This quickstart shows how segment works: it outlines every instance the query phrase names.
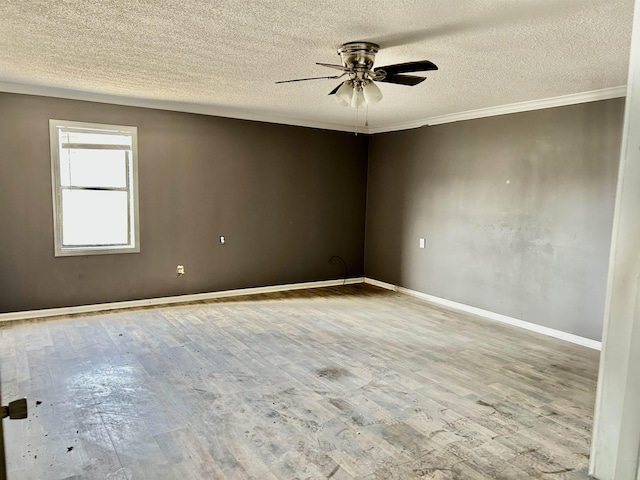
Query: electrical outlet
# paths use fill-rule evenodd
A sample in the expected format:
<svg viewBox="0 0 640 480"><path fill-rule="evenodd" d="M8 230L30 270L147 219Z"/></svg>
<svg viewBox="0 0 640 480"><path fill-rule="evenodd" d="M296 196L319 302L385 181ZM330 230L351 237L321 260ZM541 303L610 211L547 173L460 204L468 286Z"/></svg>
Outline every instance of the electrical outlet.
<svg viewBox="0 0 640 480"><path fill-rule="evenodd" d="M185 273L185 269L183 265L177 265L176 270L177 275L184 275Z"/></svg>
<svg viewBox="0 0 640 480"><path fill-rule="evenodd" d="M419 238L419 247L420 249L424 249L426 246L426 239L424 238Z"/></svg>
<svg viewBox="0 0 640 480"><path fill-rule="evenodd" d="M226 241L224 236L220 236L219 238L220 244L225 244Z"/></svg>

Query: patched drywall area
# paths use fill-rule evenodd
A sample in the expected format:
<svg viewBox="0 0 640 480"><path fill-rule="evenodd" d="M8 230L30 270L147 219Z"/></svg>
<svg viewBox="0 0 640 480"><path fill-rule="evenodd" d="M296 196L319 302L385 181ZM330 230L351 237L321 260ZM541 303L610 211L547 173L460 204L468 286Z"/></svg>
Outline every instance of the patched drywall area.
<svg viewBox="0 0 640 480"><path fill-rule="evenodd" d="M345 271L341 262L328 262L334 254L344 259L352 276L362 276L367 164L367 137L345 133L220 118L216 117L24 95L0 93L0 312L27 310L140 299L241 288L343 278ZM140 253L67 257L54 257L54 245L49 134L49 118L138 127ZM177 275L177 266L183 266L185 275Z"/></svg>
<svg viewBox="0 0 640 480"><path fill-rule="evenodd" d="M624 106L623 98L482 119L373 136L370 141L365 266L368 277L596 340L601 338L608 260ZM419 238L426 238L425 249L420 248Z"/></svg>

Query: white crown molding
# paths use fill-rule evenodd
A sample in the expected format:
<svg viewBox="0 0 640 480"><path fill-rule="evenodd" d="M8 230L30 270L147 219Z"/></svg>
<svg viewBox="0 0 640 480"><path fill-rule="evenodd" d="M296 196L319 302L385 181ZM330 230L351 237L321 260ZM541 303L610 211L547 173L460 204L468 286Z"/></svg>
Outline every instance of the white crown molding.
<svg viewBox="0 0 640 480"><path fill-rule="evenodd" d="M413 296L444 307L478 316L490 320L496 321L528 330L583 346L598 350L601 350L602 346L601 342L565 332L536 324L517 319L511 317L464 304L420 292L373 279L365 277L365 283L401 293Z"/></svg>
<svg viewBox="0 0 640 480"><path fill-rule="evenodd" d="M356 284L360 284L364 282L363 276L346 279L319 281L261 287L256 287L195 294L117 302L46 309L14 312L0 314L0 322L59 316L84 313L89 313L121 309L176 304L221 298L305 289Z"/></svg>
<svg viewBox="0 0 640 480"><path fill-rule="evenodd" d="M199 114L229 118L338 131L354 133L354 126L346 125L283 117L267 113L248 112L220 106L120 96L53 87L5 82L0 82L0 92L34 95L111 104ZM383 133L481 118L569 105L622 97L626 95L626 85L598 90L479 109L437 116L377 127L359 127L359 132L363 134Z"/></svg>
<svg viewBox="0 0 640 480"><path fill-rule="evenodd" d="M0 92L50 97L127 106L156 109L213 116L236 119L303 127L349 132L354 132L354 127L333 123L321 122L310 120L283 117L267 113L253 112L248 112L233 108L211 105L163 100L121 96L54 87L4 82L0 81ZM365 130L360 133L367 133Z"/></svg>
<svg viewBox="0 0 640 480"><path fill-rule="evenodd" d="M622 97L626 96L627 86L622 86L614 87L573 94L509 104L472 110L437 116L385 126L370 128L366 133L373 134L412 129L427 126L431 126L454 122L502 115L550 108L577 104Z"/></svg>

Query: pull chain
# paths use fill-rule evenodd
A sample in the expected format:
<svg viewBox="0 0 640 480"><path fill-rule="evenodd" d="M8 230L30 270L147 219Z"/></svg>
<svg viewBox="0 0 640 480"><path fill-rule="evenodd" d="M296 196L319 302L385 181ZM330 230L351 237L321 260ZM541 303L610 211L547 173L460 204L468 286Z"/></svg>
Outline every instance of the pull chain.
<svg viewBox="0 0 640 480"><path fill-rule="evenodd" d="M355 132L355 136L359 135L358 134L359 113L359 105L356 105L356 119Z"/></svg>

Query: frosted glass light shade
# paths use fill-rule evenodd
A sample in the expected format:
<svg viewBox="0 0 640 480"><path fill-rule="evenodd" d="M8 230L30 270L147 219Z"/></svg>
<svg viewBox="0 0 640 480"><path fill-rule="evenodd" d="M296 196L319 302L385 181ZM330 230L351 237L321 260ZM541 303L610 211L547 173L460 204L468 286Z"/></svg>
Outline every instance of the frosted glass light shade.
<svg viewBox="0 0 640 480"><path fill-rule="evenodd" d="M335 100L340 104L344 106L349 106L351 102L353 93L353 86L351 81L347 79L342 85L336 92L334 96Z"/></svg>
<svg viewBox="0 0 640 480"><path fill-rule="evenodd" d="M364 98L365 103L368 105L372 105L379 102L382 98L382 93L376 84L372 81L368 81L364 86L362 91Z"/></svg>
<svg viewBox="0 0 640 480"><path fill-rule="evenodd" d="M365 105L365 100L362 89L353 89L353 92L351 102L351 107L358 108Z"/></svg>
<svg viewBox="0 0 640 480"><path fill-rule="evenodd" d="M356 88L351 80L347 80L339 87L334 96L336 102L344 106L350 106L356 108L374 104L378 102L382 99L382 94L379 88L373 81L369 80L365 83L363 82L362 87Z"/></svg>

